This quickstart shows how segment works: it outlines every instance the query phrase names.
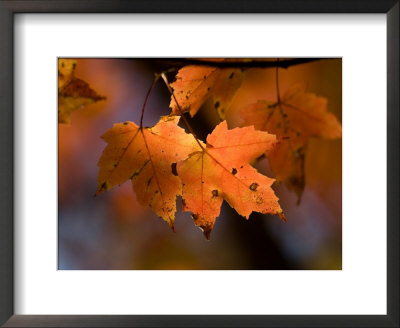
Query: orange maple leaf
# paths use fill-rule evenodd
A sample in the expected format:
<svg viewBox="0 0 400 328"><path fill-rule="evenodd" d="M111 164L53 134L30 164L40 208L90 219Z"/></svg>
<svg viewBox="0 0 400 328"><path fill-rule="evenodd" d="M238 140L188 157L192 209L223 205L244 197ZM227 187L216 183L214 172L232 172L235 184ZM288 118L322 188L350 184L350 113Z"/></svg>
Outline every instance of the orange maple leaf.
<svg viewBox="0 0 400 328"><path fill-rule="evenodd" d="M179 115L181 113L176 103L176 100L183 112L189 112L192 117L197 113L200 108L208 99L212 99L213 105L221 119L224 119L226 112L230 106L233 97L240 86L244 76L244 72L239 69L221 69L213 67L203 66L196 66L192 65L183 67L176 76L176 81L171 84L174 94L171 98L170 107L172 110L172 114ZM174 95L176 99L175 102Z"/></svg>
<svg viewBox="0 0 400 328"><path fill-rule="evenodd" d="M182 187L180 179L176 174L176 163L187 157L189 153L198 150L199 146L193 136L187 133L177 125L179 121L180 116L165 116L152 128L141 128L132 122L114 124L102 137L108 144L103 152L98 164L100 168L98 176L98 188L96 192L96 196L127 180L131 179L139 203L144 206L151 206L153 210L173 228L174 224L176 208L176 197L182 193Z"/></svg>
<svg viewBox="0 0 400 328"><path fill-rule="evenodd" d="M241 215L248 218L252 211L275 214L284 217L276 196L270 186L275 181L259 173L249 163L252 159L256 158L271 148L276 140L275 136L262 131L255 131L253 127L237 128L228 131L226 121L222 121L207 138L207 146L201 150L190 154L188 158L177 165L177 172L183 183L183 210L193 212L193 217L196 225L202 229L207 239L209 239L210 233L219 214L221 205L224 199Z"/></svg>
<svg viewBox="0 0 400 328"><path fill-rule="evenodd" d="M90 88L89 84L82 80L74 77L74 72L76 65L76 61L69 59L59 59L58 64L58 123L70 123L70 116L72 111L98 101L105 99L105 97L97 94L94 90Z"/></svg>
<svg viewBox="0 0 400 328"><path fill-rule="evenodd" d="M240 111L242 117L245 125L252 125L258 130L267 131L283 138L274 148L270 150L267 154L271 168L275 174L278 181L284 181L288 188L296 192L299 201L305 186L304 164L308 140L313 137L332 139L341 137L342 130L340 124L337 119L332 113L328 112L327 105L327 99L307 92L304 85L297 85L287 90L279 102L261 101L247 106Z"/></svg>

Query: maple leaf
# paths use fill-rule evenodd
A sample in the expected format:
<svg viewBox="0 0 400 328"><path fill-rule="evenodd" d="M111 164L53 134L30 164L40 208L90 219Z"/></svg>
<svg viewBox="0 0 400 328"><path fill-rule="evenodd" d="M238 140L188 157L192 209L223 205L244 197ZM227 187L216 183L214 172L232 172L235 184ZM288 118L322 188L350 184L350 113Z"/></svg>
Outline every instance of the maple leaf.
<svg viewBox="0 0 400 328"><path fill-rule="evenodd" d="M66 85L72 80L74 71L76 66L76 60L68 59L59 59L58 62L58 90L61 91L64 87Z"/></svg>
<svg viewBox="0 0 400 328"><path fill-rule="evenodd" d="M327 99L307 92L305 85L297 85L287 90L279 102L259 101L258 102L247 106L240 111L240 114L244 120L244 125L252 125L258 130L267 131L283 138L276 146L267 153L267 155L272 170L275 174L278 181L284 181L288 188L294 191L297 195L299 201L305 186L304 164L307 148L308 140L313 137L333 139L341 137L341 126L337 119L332 113L328 112L327 105Z"/></svg>
<svg viewBox="0 0 400 328"><path fill-rule="evenodd" d="M114 124L102 137L108 144L103 152L98 164L100 168L98 176L98 188L96 192L96 196L127 180L131 179L139 203L144 206L149 206L173 228L174 224L176 208L176 197L182 193L182 184L176 173L176 163L187 157L190 153L200 148L192 135L188 134L178 126L180 116L163 116L153 128L141 128L132 122Z"/></svg>
<svg viewBox="0 0 400 328"><path fill-rule="evenodd" d="M105 99L105 97L97 94L94 90L90 88L89 84L82 80L74 77L74 72L76 65L76 61L69 59L59 59L58 64L58 123L70 123L70 116L72 111L98 101Z"/></svg>
<svg viewBox="0 0 400 328"><path fill-rule="evenodd" d="M172 110L172 114L179 115L181 113L176 103L176 100L183 112L189 112L192 117L197 113L200 108L208 99L212 99L213 105L221 119L225 119L225 114L230 106L233 97L240 86L244 76L244 72L239 69L221 69L213 67L203 66L197 66L192 65L181 68L176 76L176 81L170 84L175 93L171 98L170 107Z"/></svg>
<svg viewBox="0 0 400 328"><path fill-rule="evenodd" d="M193 217L196 225L202 229L207 239L209 239L210 233L219 214L221 205L224 199L241 215L248 218L252 211L275 214L284 219L282 211L278 203L278 199L271 188L274 179L269 178L261 174L249 164L252 159L256 158L272 147L276 139L274 135L259 131L255 131L253 127L237 128L228 131L226 121L222 121L207 138L206 148L193 153L185 160L178 163L177 172L183 183L183 210L193 212Z"/></svg>

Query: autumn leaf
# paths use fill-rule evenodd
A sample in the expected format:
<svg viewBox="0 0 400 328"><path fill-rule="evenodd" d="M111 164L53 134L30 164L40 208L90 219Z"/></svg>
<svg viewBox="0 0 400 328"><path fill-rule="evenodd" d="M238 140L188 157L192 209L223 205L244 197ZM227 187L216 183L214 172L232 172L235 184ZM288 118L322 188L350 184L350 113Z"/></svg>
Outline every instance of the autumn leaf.
<svg viewBox="0 0 400 328"><path fill-rule="evenodd" d="M183 67L176 76L176 81L170 84L174 91L174 96L171 97L170 107L173 114L177 115L181 114L179 107L185 112L189 112L192 117L197 113L200 108L207 100L212 99L213 105L221 119L224 119L226 112L230 106L233 97L240 86L244 76L244 72L239 69L222 69L206 66L196 66L192 65ZM179 106L177 106L176 101L178 102Z"/></svg>
<svg viewBox="0 0 400 328"><path fill-rule="evenodd" d="M332 113L328 112L327 105L327 99L308 92L307 93L304 85L296 85L289 89L278 102L260 101L245 107L239 112L244 120L244 125L252 125L258 130L267 131L281 137L281 141L272 149L267 154L272 171L274 172L278 181L284 181L289 189L295 191L299 200L304 189L305 183L304 163L309 139L315 137L329 139L341 138L341 126L337 119Z"/></svg>
<svg viewBox="0 0 400 328"><path fill-rule="evenodd" d="M76 66L76 60L68 59L59 59L58 62L58 88L59 92L63 89L65 85L66 85L72 80L74 71Z"/></svg>
<svg viewBox="0 0 400 328"><path fill-rule="evenodd" d="M222 121L207 138L207 143L206 147L189 155L187 159L178 163L177 172L183 183L183 210L193 212L193 217L196 225L202 229L207 239L209 239L210 233L219 214L221 205L224 199L241 215L248 218L252 211L264 213L276 214L284 218L282 211L278 203L278 199L271 188L274 179L269 178L259 173L249 163L252 159L256 158L271 148L276 140L275 136L262 131L255 131L253 127L238 128L228 130L226 121Z"/></svg>
<svg viewBox="0 0 400 328"><path fill-rule="evenodd" d="M176 172L176 163L184 159L191 153L200 148L192 135L188 134L178 126L180 116L165 116L152 128L140 128L134 122L117 123L101 137L108 143L98 163L100 168L98 176L98 187L96 196L125 181L131 179L139 203L144 206L151 206L157 215L163 218L173 229L176 209L176 197L182 193L182 187L181 182Z"/></svg>
<svg viewBox="0 0 400 328"><path fill-rule="evenodd" d="M82 80L74 77L74 72L76 65L76 61L69 59L59 59L58 64L58 123L70 123L70 118L71 112L79 108L81 108L89 104L105 99L105 97L97 94L94 90L90 88L89 84Z"/></svg>

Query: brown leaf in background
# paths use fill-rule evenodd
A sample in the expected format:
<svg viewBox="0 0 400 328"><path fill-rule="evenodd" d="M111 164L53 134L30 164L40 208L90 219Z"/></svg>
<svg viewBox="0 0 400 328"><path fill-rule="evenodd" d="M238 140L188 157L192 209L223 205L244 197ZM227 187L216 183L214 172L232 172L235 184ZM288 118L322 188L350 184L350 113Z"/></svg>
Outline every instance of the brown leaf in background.
<svg viewBox="0 0 400 328"><path fill-rule="evenodd" d="M313 137L332 139L340 138L342 133L341 125L333 114L328 112L327 105L327 99L307 92L304 85L296 85L291 88L281 97L280 102L259 101L244 108L240 111L242 117L245 125L252 125L258 130L272 132L283 139L271 150L267 154L271 168L275 174L278 181L284 181L288 188L296 192L299 201L305 185L304 166L304 162L307 149L308 140Z"/></svg>
<svg viewBox="0 0 400 328"><path fill-rule="evenodd" d="M70 118L71 112L92 103L105 99L105 97L97 94L94 90L90 88L89 84L82 80L74 77L74 72L76 65L76 61L68 59L59 59L58 64L58 123L70 123Z"/></svg>

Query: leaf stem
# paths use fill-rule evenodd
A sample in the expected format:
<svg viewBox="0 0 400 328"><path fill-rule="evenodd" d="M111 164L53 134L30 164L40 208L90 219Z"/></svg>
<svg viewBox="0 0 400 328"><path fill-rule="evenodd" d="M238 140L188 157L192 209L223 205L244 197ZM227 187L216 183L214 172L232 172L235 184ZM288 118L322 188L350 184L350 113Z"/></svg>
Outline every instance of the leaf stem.
<svg viewBox="0 0 400 328"><path fill-rule="evenodd" d="M276 75L276 85L277 99L278 105L280 102L280 98L279 81L279 72L278 74L279 66L279 58L277 58Z"/></svg>
<svg viewBox="0 0 400 328"><path fill-rule="evenodd" d="M159 74L155 74L153 81L148 91L147 92L142 108L140 122L140 129L142 129L143 125L143 120L145 108L152 90L160 77L160 75Z"/></svg>
<svg viewBox="0 0 400 328"><path fill-rule="evenodd" d="M281 99L280 97L279 78L279 71L278 73L279 67L279 63L280 61L278 57L276 63L277 63L276 70L276 83L277 101L277 106L279 110L280 115L281 115L284 128L284 133L287 133L288 128L286 120L286 114L283 112Z"/></svg>
<svg viewBox="0 0 400 328"><path fill-rule="evenodd" d="M197 137L194 131L190 125L188 121L184 115L180 105L179 104L176 98L174 93L169 84L168 79L165 73L164 72L160 74L162 78L165 83L165 84L174 100L177 105L177 107L182 118L186 126L195 139L201 149L205 152L207 151L205 149Z"/></svg>

